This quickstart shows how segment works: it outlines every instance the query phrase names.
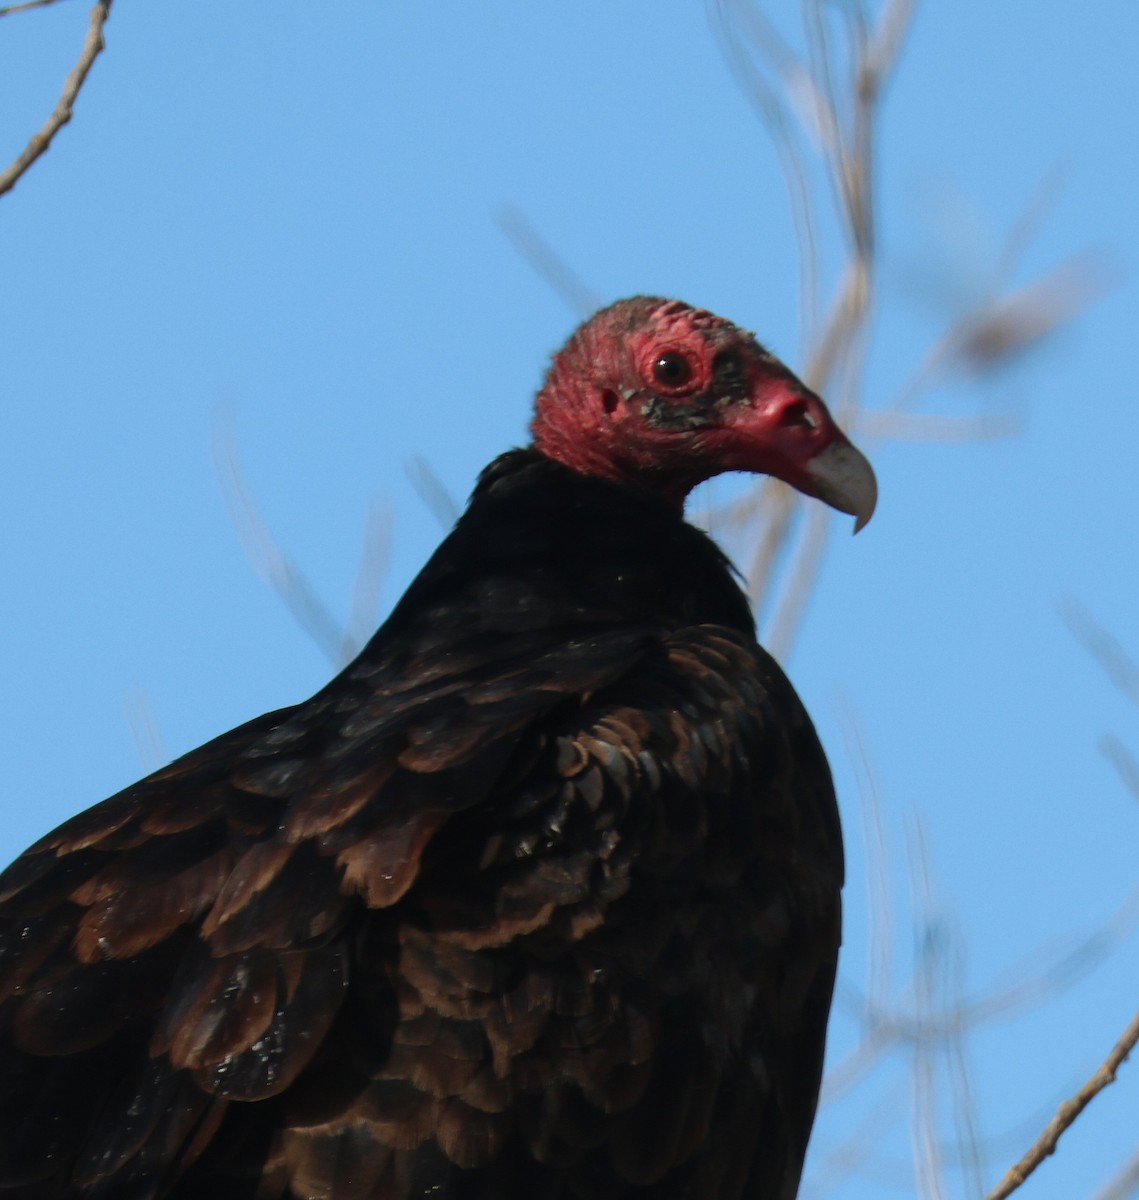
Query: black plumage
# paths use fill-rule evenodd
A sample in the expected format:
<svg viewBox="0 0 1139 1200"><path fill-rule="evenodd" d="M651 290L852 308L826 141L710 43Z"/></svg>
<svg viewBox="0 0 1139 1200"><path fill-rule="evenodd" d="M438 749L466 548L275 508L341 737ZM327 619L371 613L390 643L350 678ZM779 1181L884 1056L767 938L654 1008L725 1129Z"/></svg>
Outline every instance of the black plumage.
<svg viewBox="0 0 1139 1200"><path fill-rule="evenodd" d="M787 1200L795 1193L815 1106L838 947L842 848L830 775L809 719L777 664L757 645L749 607L718 547L685 521L669 489L550 450L539 403L535 448L507 453L485 470L467 511L358 659L312 699L229 732L51 832L0 877L0 1194L18 1200L286 1199ZM663 301L636 300L602 313L623 353L643 335L682 355L758 346L724 321ZM599 352L597 395L625 379ZM825 463L827 445L855 454L835 430L804 461ZM817 491L841 506L841 488L820 469ZM767 357L757 359L784 390L790 375Z"/></svg>

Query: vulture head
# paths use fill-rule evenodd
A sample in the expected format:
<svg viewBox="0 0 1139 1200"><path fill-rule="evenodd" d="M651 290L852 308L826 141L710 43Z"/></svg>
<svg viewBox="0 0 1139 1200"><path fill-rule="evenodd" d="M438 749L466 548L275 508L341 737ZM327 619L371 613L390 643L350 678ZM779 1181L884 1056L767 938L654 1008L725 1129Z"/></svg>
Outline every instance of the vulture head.
<svg viewBox="0 0 1139 1200"><path fill-rule="evenodd" d="M680 507L694 485L725 471L769 474L855 518L855 532L868 522L876 506L877 484L870 464L840 430L822 401L751 335L722 318L678 301L636 296L603 309L582 325L555 357L537 401L531 430L537 450L575 470L642 486Z"/></svg>

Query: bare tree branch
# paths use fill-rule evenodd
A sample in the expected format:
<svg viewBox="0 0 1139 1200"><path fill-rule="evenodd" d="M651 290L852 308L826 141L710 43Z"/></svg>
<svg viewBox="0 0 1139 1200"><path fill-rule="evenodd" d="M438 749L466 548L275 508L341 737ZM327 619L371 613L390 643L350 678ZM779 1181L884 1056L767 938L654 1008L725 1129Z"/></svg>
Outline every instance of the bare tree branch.
<svg viewBox="0 0 1139 1200"><path fill-rule="evenodd" d="M1060 952L1055 945L1040 947L1010 965L976 1000L961 1000L936 1012L919 1013L915 1002L916 982L910 985L910 993L888 1008L853 987L845 977L841 977L836 988L836 1002L864 1025L866 1032L857 1046L829 1070L824 1081L822 1104L828 1104L857 1087L898 1047L950 1041L961 1026L974 1029L997 1020L1006 1020L1037 1008L1066 991L1102 962L1132 934L1139 923L1139 888L1131 892L1105 922L1080 937L1071 948Z"/></svg>
<svg viewBox="0 0 1139 1200"><path fill-rule="evenodd" d="M1118 640L1077 600L1070 598L1060 604L1060 614L1075 638L1100 666L1111 682L1134 704L1139 705L1139 664L1131 658ZM1118 737L1108 733L1100 740L1099 749L1115 769L1124 785L1133 796L1139 799L1139 762Z"/></svg>
<svg viewBox="0 0 1139 1200"><path fill-rule="evenodd" d="M1081 253L1025 286L1015 290L1007 289L980 302L953 321L931 347L895 395L888 409L900 412L909 410L953 375L987 376L1007 367L1080 315L1107 291L1112 281L1108 271L1089 255Z"/></svg>
<svg viewBox="0 0 1139 1200"><path fill-rule="evenodd" d="M793 565L792 573L785 592L772 620L766 640L771 651L777 659L785 659L790 652L795 632L811 596L823 559L832 523L828 508L816 504L809 509L806 519L806 528Z"/></svg>
<svg viewBox="0 0 1139 1200"><path fill-rule="evenodd" d="M32 137L24 151L0 176L0 195L7 193L39 158L49 149L55 136L72 118L74 104L96 59L104 48L103 30L111 11L112 0L100 0L92 10L83 49L75 66L67 77L59 100L53 112L40 130Z"/></svg>
<svg viewBox="0 0 1139 1200"><path fill-rule="evenodd" d="M816 391L825 391L831 380L841 375L842 395L836 409L848 423L857 407L868 320L871 310L874 254L873 147L877 106L885 83L895 66L912 9L912 0L890 0L876 35L869 31L861 5L849 12L847 80L839 68L822 4L809 0L803 7L809 57L805 63L787 48L755 5L745 6L738 0L717 0L712 14L726 60L767 126L779 153L791 199L799 246L804 308L814 313L815 223L803 154L790 128L788 109L797 112L807 135L821 152L839 216L851 246L850 258L822 328L811 318L805 382ZM769 597L774 570L799 524L801 499L780 484L766 481L758 487L765 522L747 571L753 601ZM808 521L792 565L792 576L771 617L767 638L777 655L788 651L825 551L828 521L817 517ZM733 34L744 31L787 100L767 80Z"/></svg>
<svg viewBox="0 0 1139 1200"><path fill-rule="evenodd" d="M308 582L304 574L282 550L269 531L248 490L238 464L235 439L230 426L219 416L214 423L213 444L215 466L230 513L247 556L259 575L269 583L303 629L336 666L342 666L355 657L372 628L386 559L390 523L379 508L371 514L356 583L352 616L347 628L337 620Z"/></svg>
<svg viewBox="0 0 1139 1200"><path fill-rule="evenodd" d="M1119 739L1112 735L1105 735L1099 745L1099 749L1117 771L1123 784L1134 797L1139 799L1139 762Z"/></svg>
<svg viewBox="0 0 1139 1200"><path fill-rule="evenodd" d="M158 769L171 760L163 741L150 699L141 687L134 687L124 701L127 718L143 770L148 774Z"/></svg>
<svg viewBox="0 0 1139 1200"><path fill-rule="evenodd" d="M1079 1116L1095 1096L1115 1081L1118 1070L1139 1041L1139 1014L1137 1014L1114 1047L1103 1064L1072 1099L1064 1102L1038 1139L1020 1161L1011 1168L998 1186L984 1200L1003 1200L1017 1190L1045 1159L1055 1152L1060 1138Z"/></svg>
<svg viewBox="0 0 1139 1200"><path fill-rule="evenodd" d="M804 330L813 330L817 320L817 255L815 243L816 222L805 157L793 133L790 111L794 111L821 145L822 135L816 124L820 103L809 69L778 34L757 5L734 0L709 0L709 17L724 58L742 92L767 127L777 154L788 193L798 253L800 318ZM757 68L736 33L745 34L781 84L786 101Z"/></svg>
<svg viewBox="0 0 1139 1200"><path fill-rule="evenodd" d="M521 256L549 285L567 305L584 318L602 306L603 301L568 265L519 210L507 205L498 214L497 223L504 234Z"/></svg>
<svg viewBox="0 0 1139 1200"><path fill-rule="evenodd" d="M1093 1195L1091 1200L1129 1200L1139 1194L1139 1151L1129 1159L1113 1178Z"/></svg>
<svg viewBox="0 0 1139 1200"><path fill-rule="evenodd" d="M806 53L802 56L778 35L757 1L709 0L722 51L741 88L766 125L784 168L799 247L802 308L810 314L803 380L828 398L842 423L869 437L963 443L1011 435L1021 424L1014 414L941 415L908 410L950 376L990 377L1079 315L1104 289L1104 272L1086 254L1020 287L1013 276L1058 184L1055 175L1027 209L1005 241L998 272L977 303L952 318L888 407L869 410L862 404L864 367L876 306L877 246L875 172L880 97L900 59L916 0L885 0L873 24L862 0L835 5L819 0L801 0ZM964 1171L970 1194L980 1196L983 1165L966 1036L981 1024L1041 1005L1102 959L1135 924L1131 898L1115 916L1078 945L994 985L977 999L964 997L959 947L944 929L940 936L929 919L908 997L887 1009L873 979L870 996L854 1001L844 980L837 994L864 1025L864 1038L849 1057L828 1073L824 1089L827 1101L850 1089L904 1049L912 1056L914 1101L912 1128L918 1191L933 1200L947 1196L946 1162ZM710 513L713 530L747 546L747 580L768 647L785 658L809 601L825 554L832 517L770 479ZM848 250L824 318L815 318L818 183L829 190ZM957 1142L949 1156L936 1135L942 1113L956 1125ZM858 1155L839 1153L841 1168L857 1169ZM814 157L822 171L810 176L806 165ZM1122 761L1113 742L1112 762Z"/></svg>
<svg viewBox="0 0 1139 1200"><path fill-rule="evenodd" d="M962 416L928 413L910 413L891 410L861 409L855 415L851 428L867 437L903 441L947 443L973 443L1003 439L1015 436L1023 430L1023 420L1016 414L981 414Z"/></svg>
<svg viewBox="0 0 1139 1200"><path fill-rule="evenodd" d="M461 507L425 459L420 456L416 456L404 467L409 479L420 498L445 531L449 531L461 514Z"/></svg>
<svg viewBox="0 0 1139 1200"><path fill-rule="evenodd" d="M0 8L0 17L5 17L14 14L51 6L61 1L59 0L25 0L25 2L10 5Z"/></svg>
<svg viewBox="0 0 1139 1200"><path fill-rule="evenodd" d="M1113 685L1121 691L1133 703L1139 706L1139 665L1128 654L1116 637L1100 624L1087 608L1075 598L1069 598L1060 604L1060 615L1078 641L1099 665Z"/></svg>
<svg viewBox="0 0 1139 1200"><path fill-rule="evenodd" d="M794 522L801 509L797 493L784 482L770 478L752 488L753 508L762 514L763 524L758 534L746 574L750 598L761 611L764 605L771 603L774 590L773 581L777 565L787 551Z"/></svg>
<svg viewBox="0 0 1139 1200"><path fill-rule="evenodd" d="M710 15L725 61L767 128L783 166L799 248L802 312L808 313L804 381L829 399L841 422L871 436L960 442L1009 435L1017 423L1001 416L949 417L899 412L955 370L974 375L991 374L1071 320L1104 290L1102 275L1082 257L1017 290L1010 277L1058 184L1055 172L1006 239L999 276L983 301L950 323L886 410L867 411L862 405L863 369L875 310L877 253L875 166L880 100L899 63L917 0L885 0L874 24L861 0L830 6L822 0L801 0L806 55L800 55L778 33L756 0L708 0ZM802 517L807 505L782 484L764 480L750 505L737 501L708 519L713 532L736 523L746 507L752 535L747 575L751 597L761 617L763 638L779 655L788 653L825 554L830 515L822 528ZM849 250L824 319L815 316L817 253L816 181L807 169L812 152L820 161L822 186L829 190ZM788 576L781 595L773 597L776 574Z"/></svg>
<svg viewBox="0 0 1139 1200"><path fill-rule="evenodd" d="M866 57L867 70L861 86L880 88L892 72L900 59L902 44L911 26L916 0L893 0L880 22Z"/></svg>
<svg viewBox="0 0 1139 1200"><path fill-rule="evenodd" d="M850 705L844 705L845 735L848 757L857 766L861 813L866 859L867 910L869 914L866 1008L862 1018L864 1024L869 1024L872 1013L886 1008L894 969L896 932L890 895L891 859L883 802L860 722Z"/></svg>
<svg viewBox="0 0 1139 1200"><path fill-rule="evenodd" d="M922 820L916 816L911 831L909 860L913 909L918 913L914 1005L916 1017L924 1022L947 1009L940 995L944 987L943 973L945 944L943 922L935 908L933 880ZM912 1078L911 1134L917 1191L926 1200L945 1200L944 1166L937 1137L937 1092L934 1059L936 1043L925 1038L912 1042ZM949 1033L953 1038L961 1035L958 1024Z"/></svg>
<svg viewBox="0 0 1139 1200"><path fill-rule="evenodd" d="M859 1120L846 1138L836 1145L828 1148L821 1154L810 1175L805 1179L800 1192L802 1200L829 1195L841 1182L860 1170L872 1155L875 1144L879 1142L892 1126L903 1098L905 1082L901 1081L886 1092ZM821 1137L817 1130L813 1138Z"/></svg>
<svg viewBox="0 0 1139 1200"><path fill-rule="evenodd" d="M346 627L342 654L343 662L347 663L363 648L378 625L383 583L389 566L393 518L391 507L388 503L373 502L369 507L348 622Z"/></svg>

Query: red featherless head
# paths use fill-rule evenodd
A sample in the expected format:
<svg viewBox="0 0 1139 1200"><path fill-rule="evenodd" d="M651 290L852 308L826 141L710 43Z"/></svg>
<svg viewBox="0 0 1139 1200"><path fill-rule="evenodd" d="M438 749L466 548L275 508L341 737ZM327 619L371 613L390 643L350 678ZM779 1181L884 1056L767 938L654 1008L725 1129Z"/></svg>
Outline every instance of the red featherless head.
<svg viewBox="0 0 1139 1200"><path fill-rule="evenodd" d="M640 485L681 506L693 486L726 470L770 474L856 518L856 532L872 517L877 495L875 476L866 458L850 444L821 400L751 335L724 319L681 302L637 296L605 308L580 327L555 358L537 400L532 432L536 448L574 470Z"/></svg>

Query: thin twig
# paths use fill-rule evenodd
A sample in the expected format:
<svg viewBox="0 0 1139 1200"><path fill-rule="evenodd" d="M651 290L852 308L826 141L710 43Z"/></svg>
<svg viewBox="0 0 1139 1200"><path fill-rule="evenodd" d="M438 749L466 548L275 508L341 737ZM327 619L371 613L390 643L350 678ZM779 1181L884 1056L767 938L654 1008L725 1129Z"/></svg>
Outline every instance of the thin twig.
<svg viewBox="0 0 1139 1200"><path fill-rule="evenodd" d="M1074 636L1097 663L1116 687L1134 703L1139 705L1139 664L1129 656L1119 641L1077 600L1070 598L1060 604L1061 616ZM1114 735L1106 734L1099 744L1100 751L1116 769L1125 787L1139 799L1139 763L1123 743Z"/></svg>
<svg viewBox="0 0 1139 1200"><path fill-rule="evenodd" d="M511 206L506 206L497 215L497 225L518 252L539 276L545 280L567 305L584 318L602 306L602 298L584 283L537 230L523 213Z"/></svg>
<svg viewBox="0 0 1139 1200"><path fill-rule="evenodd" d="M341 652L341 664L346 665L363 649L378 625L383 586L389 568L393 518L391 506L385 502L373 501L369 508L350 612Z"/></svg>
<svg viewBox="0 0 1139 1200"><path fill-rule="evenodd" d="M136 686L124 700L127 718L143 770L148 774L159 769L171 760L163 741L153 707L147 694L140 686Z"/></svg>
<svg viewBox="0 0 1139 1200"><path fill-rule="evenodd" d="M875 1145L881 1142L894 1124L903 1096L905 1081L898 1081L860 1119L847 1137L834 1146L821 1148L812 1141L813 1151L810 1161L814 1166L810 1175L802 1184L800 1195L806 1200L812 1197L825 1197L837 1190L839 1184L859 1171L874 1153Z"/></svg>
<svg viewBox="0 0 1139 1200"><path fill-rule="evenodd" d="M427 461L418 455L405 465L406 474L420 498L445 531L449 531L461 514L461 507Z"/></svg>
<svg viewBox="0 0 1139 1200"><path fill-rule="evenodd" d="M1139 1153L1135 1153L1116 1174L1113 1178L1092 1196L1090 1200L1130 1200L1139 1193Z"/></svg>
<svg viewBox="0 0 1139 1200"><path fill-rule="evenodd" d="M802 506L798 494L786 484L774 479L767 479L752 489L751 495L755 498L755 506L763 515L765 525L757 540L747 570L748 593L755 607L762 612L762 605L769 600L772 593L772 582L777 564L787 548L791 527Z"/></svg>
<svg viewBox="0 0 1139 1200"><path fill-rule="evenodd" d="M1105 1061L1074 1097L1062 1104L1041 1135L1021 1160L1012 1167L998 1186L984 1200L1003 1200L1017 1190L1045 1159L1055 1152L1060 1138L1079 1116L1095 1096L1115 1081L1118 1070L1139 1041L1139 1014L1137 1014L1118 1041Z"/></svg>
<svg viewBox="0 0 1139 1200"><path fill-rule="evenodd" d="M1015 276L1044 223L1051 214L1072 173L1070 165L1062 162L1053 166L1038 183L1033 194L1006 234L994 275L994 285L997 289L1010 287Z"/></svg>
<svg viewBox="0 0 1139 1200"><path fill-rule="evenodd" d="M961 1167L968 1183L968 1195L981 1196L984 1176L977 1101L968 1038L973 1029L966 1022L960 1022L946 1049L953 1115L956 1129L956 1148ZM964 953L958 941L953 947L955 951L951 981L953 990L950 1007L963 1007Z"/></svg>
<svg viewBox="0 0 1139 1200"><path fill-rule="evenodd" d="M875 1105L888 1101L892 1106L894 1120L888 1127L868 1132L864 1144L851 1148L848 1171L879 1191L891 1190L906 1198L913 1194L913 1162L909 1159L904 1160L874 1144L882 1141L905 1111L905 1092L910 1082L903 1078L894 1080L883 1092L883 1101L874 1100ZM1015 1126L980 1138L977 1149L983 1165L1006 1160L1040 1129L1058 1102L1058 1098L1037 1108L1031 1117L1018 1120ZM815 1165L810 1179L803 1183L801 1197L829 1195L838 1188L817 1185L815 1181L826 1169L833 1155L841 1151L843 1144L828 1138L825 1125L812 1134L812 1155L807 1162ZM964 1169L966 1152L956 1141L941 1138L938 1144L938 1152L947 1168L956 1172ZM863 1117L848 1137L858 1139ZM977 1199L984 1194L979 1190L971 1194ZM1098 1194L1092 1200L1107 1200ZM1111 1200L1123 1200L1118 1195Z"/></svg>
<svg viewBox="0 0 1139 1200"><path fill-rule="evenodd" d="M901 59L917 0L886 0L872 29L862 2L836 6L842 21L842 48L822 0L802 0L806 59L787 46L757 5L738 0L709 0L710 11L726 62L765 123L778 153L791 196L800 258L801 291L812 299L800 308L812 314L803 378L810 388L828 397L842 425L880 436L961 442L1010 435L1017 422L997 417L947 418L889 411L907 407L955 372L987 376L1071 321L1105 290L1104 273L1083 256L1015 291L1003 276L981 302L952 322L898 393L896 403L867 414L862 405L864 359L874 316L877 260L875 170L880 100ZM714 512L708 523L714 531L735 524L734 514L748 510L756 523L747 573L750 594L757 611L768 608L760 627L769 642L773 626L784 654L792 642L824 556L826 535L799 517L806 506L782 485L766 481L755 486L751 499ZM812 146L821 160L822 177L836 203L838 220L849 251L823 321L814 320L815 216L804 158ZM1035 200L1009 237L1001 273L1014 268L1054 186ZM770 598L777 573L790 575L777 602Z"/></svg>
<svg viewBox="0 0 1139 1200"><path fill-rule="evenodd" d="M888 80L900 59L902 44L912 24L915 0L895 0L887 9L880 21L866 58L868 70L862 82L863 86L873 86L880 90Z"/></svg>
<svg viewBox="0 0 1139 1200"><path fill-rule="evenodd" d="M849 129L839 120L837 96L823 17L814 3L807 6L807 32L812 61L816 99L815 115L822 137L822 150L851 246L851 256L828 315L809 355L803 379L814 391L825 392L830 381L841 371L845 398L838 415L848 421L857 412L868 321L872 313L875 246L873 188L873 148L877 107L885 81L893 70L912 11L912 0L894 0L884 17L890 32L873 40L863 31L852 37L854 84ZM794 558L791 580L771 619L772 634L764 633L777 654L788 652L822 561L830 522L826 518L810 519ZM773 570L794 530L800 503L763 484L763 495L781 502L767 524L748 571L753 599L768 592ZM767 108L769 128L779 141L786 137L781 124L782 108L773 104Z"/></svg>
<svg viewBox="0 0 1139 1200"><path fill-rule="evenodd" d="M1113 278L1093 257L1081 253L1020 289L1003 291L978 303L947 326L896 393L888 408L901 412L912 408L953 375L988 376L1010 365L1072 321L1108 290Z"/></svg>
<svg viewBox="0 0 1139 1200"><path fill-rule="evenodd" d="M814 585L822 563L832 523L829 510L821 505L813 505L808 512L805 531L796 556L792 573L782 600L775 613L765 640L777 660L785 661L790 652L794 636L814 589Z"/></svg>
<svg viewBox="0 0 1139 1200"><path fill-rule="evenodd" d="M915 975L915 1010L920 1020L942 1011L946 1007L939 1003L944 962L944 938L940 936L942 923L934 904L934 890L924 831L920 818L916 818L911 833L910 860L912 907L919 915L915 929L917 964ZM936 1044L922 1039L913 1043L911 1133L917 1191L926 1200L943 1200L946 1194L943 1163L937 1136L937 1090L934 1057Z"/></svg>
<svg viewBox="0 0 1139 1200"><path fill-rule="evenodd" d="M893 978L896 935L889 887L891 864L883 802L861 725L852 707L844 704L843 710L848 759L857 767L866 869L868 924L867 999L863 1020L868 1023L872 1012L885 1007Z"/></svg>
<svg viewBox="0 0 1139 1200"><path fill-rule="evenodd" d="M817 290L818 260L815 238L816 223L805 158L793 134L788 110L799 112L794 102L807 95L809 101L798 115L804 124L813 119L816 106L815 85L804 63L787 46L757 6L744 6L737 0L710 0L709 16L722 53L744 95L766 125L779 160L790 203L799 267L800 322L803 330L813 330L817 319ZM734 35L737 28L746 34L782 84L787 102L769 85Z"/></svg>
<svg viewBox="0 0 1139 1200"><path fill-rule="evenodd" d="M320 599L302 572L281 549L270 533L247 488L237 460L235 438L229 425L219 416L214 420L213 447L215 466L230 514L248 558L256 571L276 592L302 628L335 665L341 666L351 659L359 648L348 631Z"/></svg>
<svg viewBox="0 0 1139 1200"><path fill-rule="evenodd" d="M876 437L969 441L1015 433L1016 419L982 415L958 418L901 411L952 375L989 376L1069 322L1104 290L1101 274L1080 258L1016 290L1010 275L1045 205L1037 202L1009 239L1001 277L971 309L951 321L888 410L863 408L865 358L876 307L877 248L875 174L880 98L900 59L916 0L885 0L873 29L861 0L828 9L823 0L802 0L807 60L786 46L754 2L711 0L726 61L768 128L787 178L800 253L800 279L814 280L815 219L804 160L817 152L822 179L833 197L848 251L822 322L811 319L803 380L828 398L842 425ZM931 1199L945 1196L944 1157L935 1136L940 1088L948 1083L959 1143L953 1154L979 1196L982 1162L965 1036L980 1024L1042 1002L1104 954L1135 921L1130 902L1101 930L1039 972L967 1003L955 964L947 960L944 945L925 943L908 1002L897 1012L884 1012L879 997L861 998L859 1017L866 1033L853 1054L826 1078L827 1099L856 1084L899 1048L908 1047L914 1056L914 1134L919 1190ZM713 512L709 525L738 539L743 530L750 541L749 588L768 646L785 656L810 597L824 555L831 518L824 510L814 510L781 484L768 480ZM811 246L812 261L804 271L804 246ZM740 33L747 37L749 54L742 53Z"/></svg>
<svg viewBox="0 0 1139 1200"><path fill-rule="evenodd" d="M840 118L840 105L823 13L816 3L806 3L804 14L810 61L807 65L786 47L757 8L737 6L737 27L743 28L790 100L785 102L739 50L728 15L728 0L719 0L716 11L724 56L764 120L780 154L792 202L802 267L806 248L812 253L800 292L810 292L810 303L802 307L814 312L814 220L801 152L788 126L787 104L806 94L810 102L794 108L823 157L843 223L851 236L852 258L820 332L811 319L811 347L804 376L809 387L822 392L841 364L851 402L845 407L855 412L865 322L870 312L873 247L872 132L881 83L892 68L912 6L909 0L894 0L884 18L891 30L873 43L874 58L865 34L851 35L853 88L849 129ZM765 521L747 567L749 593L757 606L770 596L774 573L797 529L801 500L782 484L766 480L754 490ZM792 562L792 577L773 617L774 635L764 634L777 654L787 651L823 558L828 523L812 514ZM738 14L745 11L751 18L745 22Z"/></svg>
<svg viewBox="0 0 1139 1200"><path fill-rule="evenodd" d="M48 150L58 131L72 119L74 104L96 59L104 48L103 30L111 11L112 0L100 0L92 10L83 49L75 66L67 77L59 100L54 110L42 128L31 139L23 152L0 177L0 196L10 191L36 160Z"/></svg>
<svg viewBox="0 0 1139 1200"><path fill-rule="evenodd" d="M1135 798L1139 799L1139 763L1124 744L1116 736L1108 734L1104 736L1099 744L1100 751L1116 770L1122 782Z"/></svg>
<svg viewBox="0 0 1139 1200"><path fill-rule="evenodd" d="M25 0L25 2L10 5L0 8L0 17L5 17L9 15L41 8L51 6L61 1L59 0Z"/></svg>
<svg viewBox="0 0 1139 1200"><path fill-rule="evenodd" d="M1073 635L1103 670L1112 684L1134 704L1139 705L1139 664L1130 657L1117 638L1099 622L1083 604L1074 598L1069 598L1060 604L1060 614Z"/></svg>
<svg viewBox="0 0 1139 1200"><path fill-rule="evenodd" d="M883 1008L841 976L836 989L836 1002L862 1023L866 1031L859 1044L827 1072L823 1090L823 1103L830 1103L854 1089L869 1076L890 1053L904 1045L949 1041L960 1026L972 1029L1034 1010L1065 992L1117 949L1132 933L1139 922L1139 888L1131 892L1108 919L1089 934L1082 936L1072 949L1059 954L1039 946L1028 956L1014 962L978 999L961 1002L950 1009L923 1015L915 1007L916 981L891 1011ZM1031 963L1048 952L1043 968L1034 968ZM1006 985L1000 981L1006 977L1014 981Z"/></svg>
<svg viewBox="0 0 1139 1200"><path fill-rule="evenodd" d="M1024 420L1015 413L960 415L900 412L895 410L861 409L856 413L851 430L867 437L902 441L947 443L974 443L1011 438L1023 432Z"/></svg>

